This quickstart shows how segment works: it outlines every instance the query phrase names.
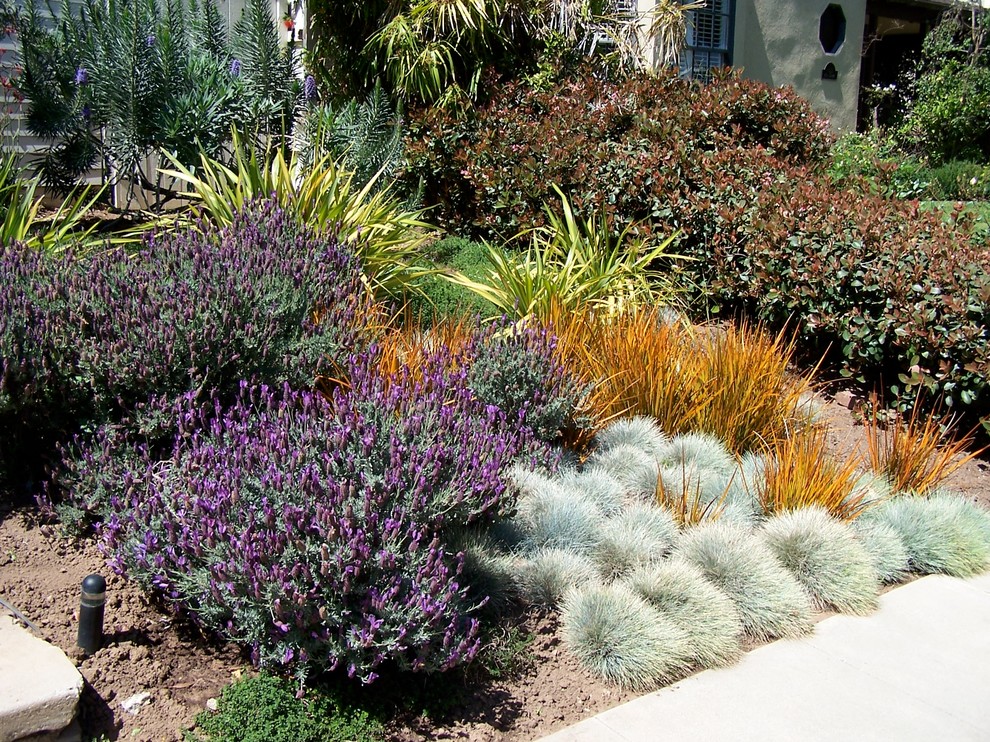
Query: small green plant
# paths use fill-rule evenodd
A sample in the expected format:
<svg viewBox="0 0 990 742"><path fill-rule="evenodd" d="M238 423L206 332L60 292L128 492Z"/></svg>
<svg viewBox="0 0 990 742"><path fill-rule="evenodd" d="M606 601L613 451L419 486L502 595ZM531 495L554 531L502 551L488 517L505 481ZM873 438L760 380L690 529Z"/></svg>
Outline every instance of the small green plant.
<svg viewBox="0 0 990 742"><path fill-rule="evenodd" d="M565 642L586 668L609 681L625 688L648 690L681 674L689 664L691 649L687 635L675 622L661 613L625 585L616 583L611 585L591 584L570 591L564 601L561 614Z"/></svg>
<svg viewBox="0 0 990 742"><path fill-rule="evenodd" d="M624 579L624 583L684 630L690 642L692 661L704 668L718 667L732 663L741 653L742 623L736 607L726 595L705 578L698 568L682 560L672 559L659 564L638 568Z"/></svg>
<svg viewBox="0 0 990 742"><path fill-rule="evenodd" d="M264 673L237 681L221 691L216 712L205 711L197 715L195 730L185 736L191 742L377 742L384 739L382 726L361 709L344 706L331 695L311 690L309 698L301 699L296 698L296 683Z"/></svg>
<svg viewBox="0 0 990 742"><path fill-rule="evenodd" d="M517 626L495 627L482 635L482 644L471 667L478 667L483 677L495 680L505 680L518 677L526 672L532 665L535 659L531 649L535 637Z"/></svg>
<svg viewBox="0 0 990 742"><path fill-rule="evenodd" d="M721 521L694 526L684 532L673 554L696 566L707 579L724 592L736 605L747 634L762 640L798 636L811 631L811 603L798 582L786 571L766 545L746 527Z"/></svg>
<svg viewBox="0 0 990 742"><path fill-rule="evenodd" d="M873 560L857 539L848 525L830 516L827 511L819 507L808 508L783 513L768 519L761 529L761 535L779 560L806 589L818 608L833 608L839 612L863 615L876 610L878 585Z"/></svg>

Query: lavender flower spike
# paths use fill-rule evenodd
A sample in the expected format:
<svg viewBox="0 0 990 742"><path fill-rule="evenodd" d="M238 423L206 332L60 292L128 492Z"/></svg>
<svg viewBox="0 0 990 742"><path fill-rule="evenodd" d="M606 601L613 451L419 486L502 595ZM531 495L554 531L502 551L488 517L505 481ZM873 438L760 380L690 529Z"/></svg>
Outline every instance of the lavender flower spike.
<svg viewBox="0 0 990 742"><path fill-rule="evenodd" d="M81 86L87 84L88 80L88 72L86 68L79 66L76 71L74 80L76 85Z"/></svg>
<svg viewBox="0 0 990 742"><path fill-rule="evenodd" d="M230 72L231 76L236 78L240 76L241 72L242 62L238 59L233 59L230 66Z"/></svg>
<svg viewBox="0 0 990 742"><path fill-rule="evenodd" d="M307 75L304 82L304 93L306 101L312 101L316 99L317 95L317 84L314 77L311 75Z"/></svg>

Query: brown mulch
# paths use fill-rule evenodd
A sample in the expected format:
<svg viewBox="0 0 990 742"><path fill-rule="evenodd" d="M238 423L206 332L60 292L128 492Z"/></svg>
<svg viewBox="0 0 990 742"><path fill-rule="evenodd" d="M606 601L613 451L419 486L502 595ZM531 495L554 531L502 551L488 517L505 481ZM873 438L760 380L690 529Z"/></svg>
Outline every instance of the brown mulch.
<svg viewBox="0 0 990 742"><path fill-rule="evenodd" d="M0 514L0 595L38 625L44 638L60 647L76 661L86 683L80 715L85 737L135 740L176 740L192 725L195 715L231 680L252 670L239 649L202 636L192 625L149 602L140 590L108 572L93 540L77 542L59 537L53 529L36 524L30 510ZM446 698L442 713L406 713L388 732L393 739L533 740L630 699L634 694L618 690L589 675L563 647L559 629L553 617L522 613L518 618L521 629L534 637L524 651L525 669L507 679L476 681L469 684L461 677L440 677L427 680L429 691ZM80 581L93 571L108 575L105 648L85 659L75 650ZM968 462L947 483L953 489L990 509L990 466L984 458ZM832 402L827 409L831 426L830 441L837 452L862 447L863 431L848 410ZM152 699L134 714L124 711L121 702L146 691Z"/></svg>

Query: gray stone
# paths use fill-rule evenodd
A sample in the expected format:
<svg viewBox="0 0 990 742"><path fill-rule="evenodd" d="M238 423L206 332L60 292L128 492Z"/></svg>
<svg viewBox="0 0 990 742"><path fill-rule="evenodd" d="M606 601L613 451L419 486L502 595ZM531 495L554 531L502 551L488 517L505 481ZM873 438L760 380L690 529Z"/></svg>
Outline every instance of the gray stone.
<svg viewBox="0 0 990 742"><path fill-rule="evenodd" d="M83 686L83 678L73 664L60 649L36 637L4 614L0 619L0 742L8 742L46 733L54 733L56 737L73 722Z"/></svg>

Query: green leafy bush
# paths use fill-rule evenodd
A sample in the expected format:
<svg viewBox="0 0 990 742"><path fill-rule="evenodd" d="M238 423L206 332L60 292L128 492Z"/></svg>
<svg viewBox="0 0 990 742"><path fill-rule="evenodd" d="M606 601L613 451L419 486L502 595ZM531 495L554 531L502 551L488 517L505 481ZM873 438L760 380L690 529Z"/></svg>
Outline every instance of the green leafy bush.
<svg viewBox="0 0 990 742"><path fill-rule="evenodd" d="M916 97L909 121L914 136L934 160L973 159L985 160L990 154L990 68L950 61L940 68L922 75L917 82Z"/></svg>
<svg viewBox="0 0 990 742"><path fill-rule="evenodd" d="M411 296L409 307L412 315L424 325L435 324L443 319L465 315L490 316L496 312L494 305L469 289L451 282L434 273L425 277L420 285L421 293ZM451 236L438 241L430 246L428 256L439 268L447 267L474 281L484 281L492 271L485 244Z"/></svg>
<svg viewBox="0 0 990 742"><path fill-rule="evenodd" d="M960 160L951 160L929 170L930 185L928 191L929 197L936 200L963 200L970 201L990 199L990 167L975 162Z"/></svg>
<svg viewBox="0 0 990 742"><path fill-rule="evenodd" d="M310 698L296 699L294 683L262 672L259 676L237 680L221 692L215 712L205 711L196 716L196 729L185 737L192 742L376 742L384 738L382 726L361 710L347 707L328 693L310 692Z"/></svg>

